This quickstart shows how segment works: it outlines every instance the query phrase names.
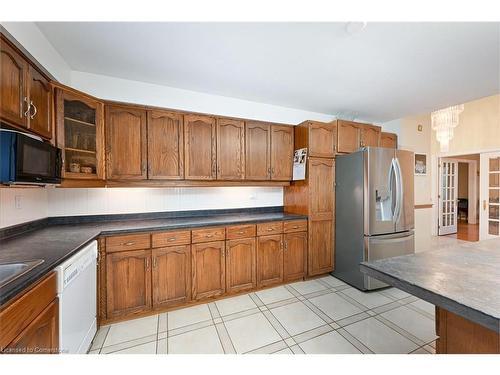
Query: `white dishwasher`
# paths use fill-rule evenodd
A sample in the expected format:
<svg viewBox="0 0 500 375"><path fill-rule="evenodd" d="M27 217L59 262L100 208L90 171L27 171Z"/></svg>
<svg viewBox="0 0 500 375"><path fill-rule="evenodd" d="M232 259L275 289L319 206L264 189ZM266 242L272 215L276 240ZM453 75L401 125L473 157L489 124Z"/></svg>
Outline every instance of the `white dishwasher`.
<svg viewBox="0 0 500 375"><path fill-rule="evenodd" d="M94 241L88 245L62 264L56 268L58 280L59 318L59 344L61 353L78 354L86 353L96 332L96 297L97 265L97 241Z"/></svg>

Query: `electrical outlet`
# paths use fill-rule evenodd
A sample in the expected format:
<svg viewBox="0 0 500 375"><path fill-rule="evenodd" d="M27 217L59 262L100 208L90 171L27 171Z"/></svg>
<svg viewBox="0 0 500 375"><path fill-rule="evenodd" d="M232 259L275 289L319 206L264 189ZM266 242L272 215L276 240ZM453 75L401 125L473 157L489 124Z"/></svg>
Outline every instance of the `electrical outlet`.
<svg viewBox="0 0 500 375"><path fill-rule="evenodd" d="M257 197L256 193L251 193L249 196L249 200L254 201L258 198Z"/></svg>
<svg viewBox="0 0 500 375"><path fill-rule="evenodd" d="M15 198L15 208L18 209L22 209L22 196L18 195L17 195L13 198Z"/></svg>

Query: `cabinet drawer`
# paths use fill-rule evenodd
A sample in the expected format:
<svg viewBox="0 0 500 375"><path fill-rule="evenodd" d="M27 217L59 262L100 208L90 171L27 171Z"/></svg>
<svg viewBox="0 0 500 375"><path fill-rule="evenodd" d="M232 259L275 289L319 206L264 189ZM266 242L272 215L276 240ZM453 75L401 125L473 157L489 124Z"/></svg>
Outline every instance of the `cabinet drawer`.
<svg viewBox="0 0 500 375"><path fill-rule="evenodd" d="M292 221L288 221L284 222L284 233L299 232L307 231L307 220L294 220Z"/></svg>
<svg viewBox="0 0 500 375"><path fill-rule="evenodd" d="M279 221L275 221L277 222L271 222L259 224L257 224L257 234L258 236L270 234L278 234L283 232L283 222Z"/></svg>
<svg viewBox="0 0 500 375"><path fill-rule="evenodd" d="M256 225L240 225L238 226L231 226L226 228L226 237L228 240L235 239L254 237L256 236Z"/></svg>
<svg viewBox="0 0 500 375"><path fill-rule="evenodd" d="M216 228L211 228L197 229L192 231L192 243L196 243L212 241L219 241L225 239L225 227L218 227Z"/></svg>
<svg viewBox="0 0 500 375"><path fill-rule="evenodd" d="M106 253L116 252L140 249L150 249L150 234L146 233L147 234L135 234L119 236L107 237L106 240Z"/></svg>
<svg viewBox="0 0 500 375"><path fill-rule="evenodd" d="M162 247L174 245L185 245L190 244L191 240L191 231L187 230L180 231L173 231L157 233L152 233L152 247L156 248L157 247Z"/></svg>

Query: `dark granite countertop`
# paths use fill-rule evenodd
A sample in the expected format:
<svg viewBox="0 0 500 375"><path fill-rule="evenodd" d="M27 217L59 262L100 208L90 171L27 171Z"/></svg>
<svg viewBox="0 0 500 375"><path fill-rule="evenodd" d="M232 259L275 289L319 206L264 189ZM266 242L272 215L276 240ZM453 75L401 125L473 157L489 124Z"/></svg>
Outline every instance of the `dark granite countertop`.
<svg viewBox="0 0 500 375"><path fill-rule="evenodd" d="M411 255L401 256L369 262L361 262L361 271L398 288L492 330L500 333L500 240L495 239L450 247L434 251L428 251Z"/></svg>
<svg viewBox="0 0 500 375"><path fill-rule="evenodd" d="M306 219L308 216L285 213L275 208L268 209L264 208L258 210L253 209L197 211L180 213L178 217L171 213L127 215L112 215L96 217L82 217L52 218L45 220L42 227L31 230L0 241L0 263L17 262L38 259L44 259L43 263L27 273L4 286L0 290L0 305L4 304L23 290L44 276L84 246L99 236L126 233L169 230L175 229L225 225ZM132 219L139 216L141 219Z"/></svg>

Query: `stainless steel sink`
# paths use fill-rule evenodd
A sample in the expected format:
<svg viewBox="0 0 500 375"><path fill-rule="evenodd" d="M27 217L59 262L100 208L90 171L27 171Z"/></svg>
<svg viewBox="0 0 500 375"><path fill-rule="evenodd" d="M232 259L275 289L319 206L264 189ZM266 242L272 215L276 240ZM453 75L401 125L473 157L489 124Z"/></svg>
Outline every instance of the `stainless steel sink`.
<svg viewBox="0 0 500 375"><path fill-rule="evenodd" d="M6 263L0 263L0 287L1 287L11 282L44 262L44 259L38 259L34 260L20 262Z"/></svg>

